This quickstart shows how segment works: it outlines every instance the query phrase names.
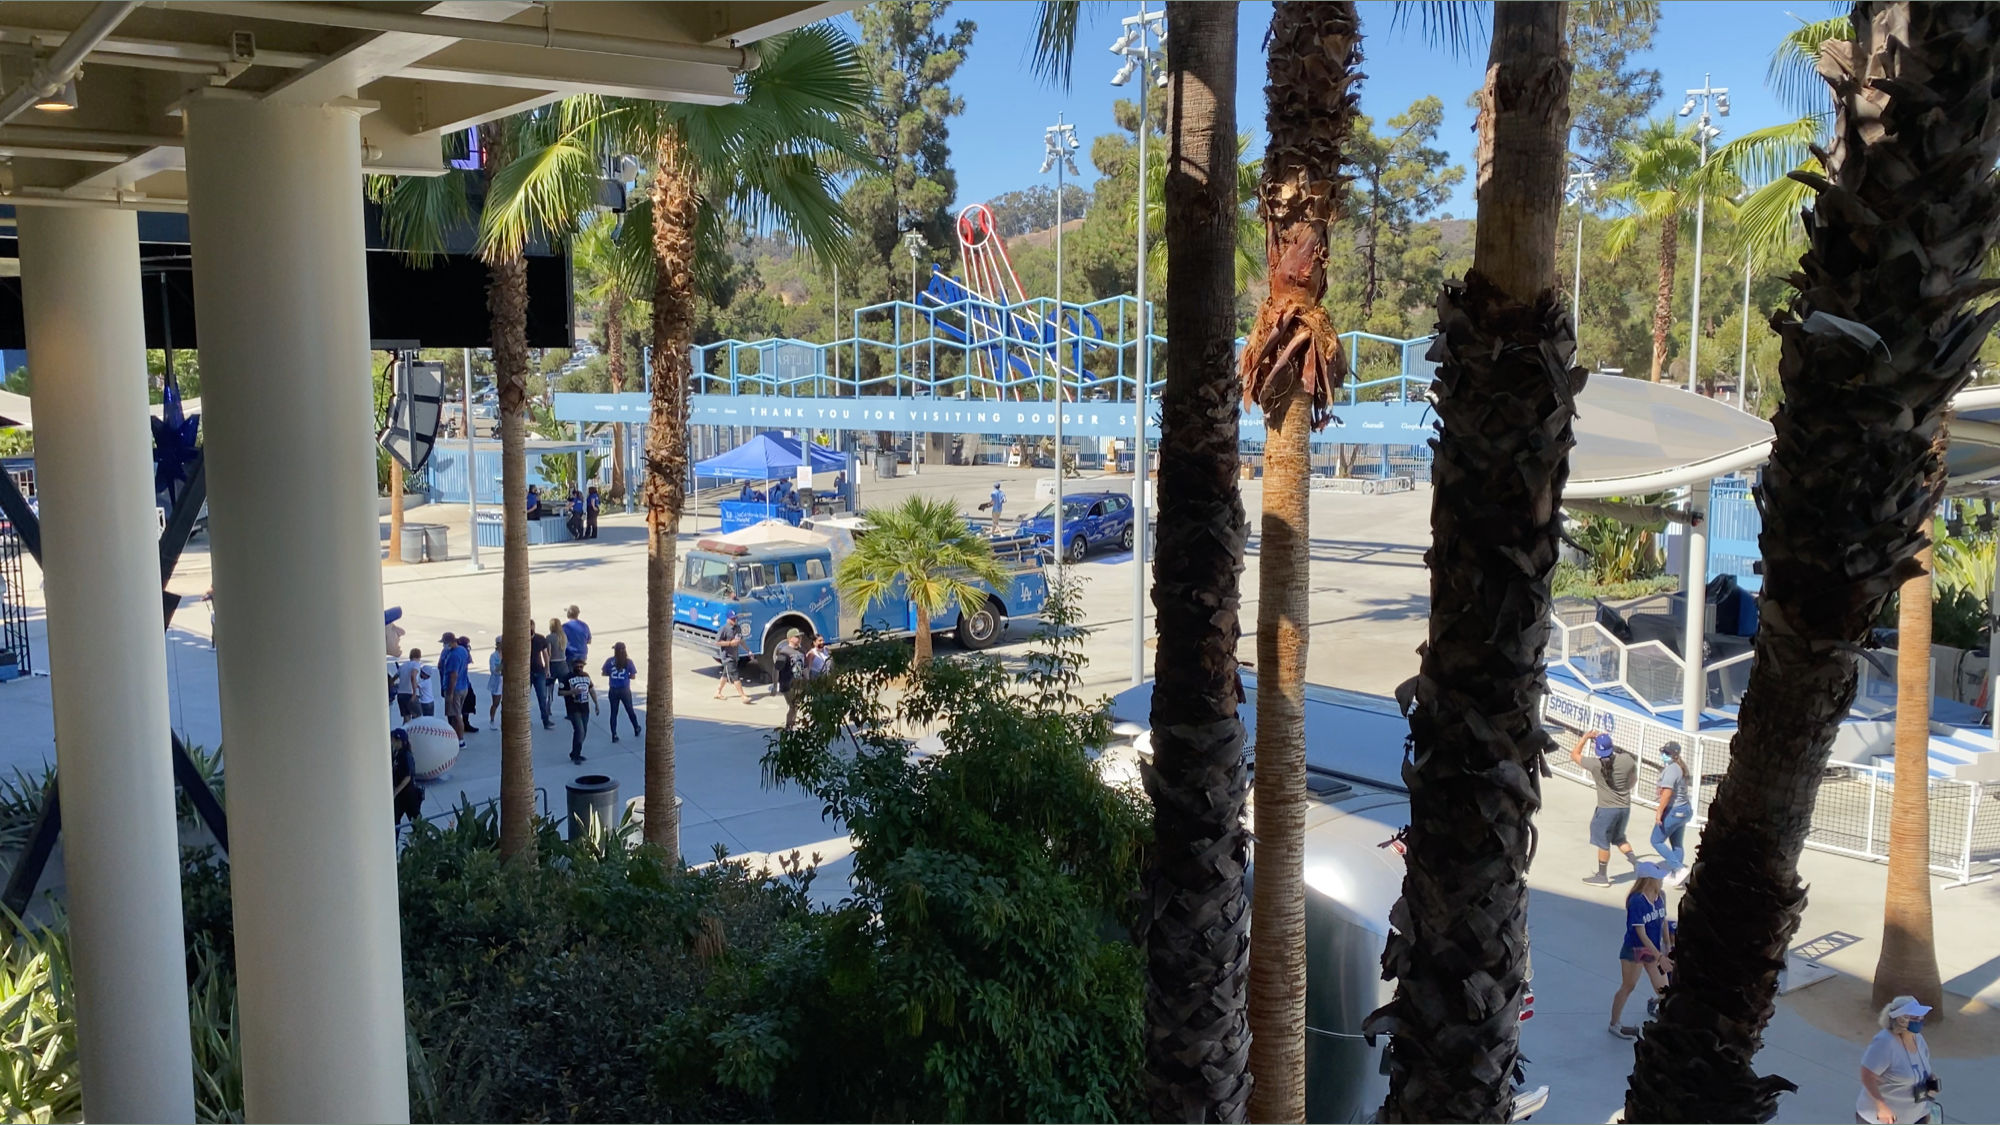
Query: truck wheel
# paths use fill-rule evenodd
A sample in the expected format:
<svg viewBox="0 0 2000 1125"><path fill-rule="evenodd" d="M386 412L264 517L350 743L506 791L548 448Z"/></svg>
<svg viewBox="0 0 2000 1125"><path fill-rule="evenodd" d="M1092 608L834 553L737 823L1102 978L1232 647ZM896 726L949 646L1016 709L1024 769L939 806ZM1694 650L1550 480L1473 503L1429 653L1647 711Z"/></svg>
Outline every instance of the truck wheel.
<svg viewBox="0 0 2000 1125"><path fill-rule="evenodd" d="M961 613L955 632L957 643L964 650L977 651L989 648L997 642L1002 627L1001 614L990 599L975 612L969 615Z"/></svg>
<svg viewBox="0 0 2000 1125"><path fill-rule="evenodd" d="M767 684L777 684L776 667L776 655L778 647L784 642L786 632L796 627L801 633L800 643L802 650L810 647L814 638L814 631L807 622L794 619L784 619L773 625L767 633L763 650L755 659Z"/></svg>
<svg viewBox="0 0 2000 1125"><path fill-rule="evenodd" d="M1135 544L1135 531L1133 525L1128 523L1121 534L1120 542L1121 548L1127 551L1131 551Z"/></svg>
<svg viewBox="0 0 2000 1125"><path fill-rule="evenodd" d="M1066 561L1073 563L1079 563L1085 559L1088 550L1087 541L1083 535L1077 535L1070 542L1065 555Z"/></svg>

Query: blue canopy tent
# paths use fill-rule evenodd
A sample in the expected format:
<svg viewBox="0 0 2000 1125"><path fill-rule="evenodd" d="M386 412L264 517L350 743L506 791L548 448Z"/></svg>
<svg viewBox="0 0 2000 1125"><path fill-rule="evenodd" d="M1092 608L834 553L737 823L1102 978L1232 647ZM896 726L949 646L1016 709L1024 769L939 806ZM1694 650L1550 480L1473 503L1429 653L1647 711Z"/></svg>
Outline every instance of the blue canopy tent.
<svg viewBox="0 0 2000 1125"><path fill-rule="evenodd" d="M846 467L845 455L808 443L802 456L801 441L774 431L764 431L729 451L695 464L695 477L732 480L768 480L793 477L809 456L814 473L843 471Z"/></svg>
<svg viewBox="0 0 2000 1125"><path fill-rule="evenodd" d="M701 478L750 481L791 480L799 468L809 462L813 473L846 471L847 456L767 430L731 450L694 464L697 485ZM804 517L802 508L761 498L754 500L724 500L718 506L724 533L768 519L781 519L796 525Z"/></svg>

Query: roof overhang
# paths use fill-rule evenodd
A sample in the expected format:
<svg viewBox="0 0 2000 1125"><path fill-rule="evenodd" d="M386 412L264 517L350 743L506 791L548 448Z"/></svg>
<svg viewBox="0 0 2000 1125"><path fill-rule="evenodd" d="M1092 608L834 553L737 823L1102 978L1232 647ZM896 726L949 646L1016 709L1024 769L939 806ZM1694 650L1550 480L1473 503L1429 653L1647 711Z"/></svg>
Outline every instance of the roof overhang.
<svg viewBox="0 0 2000 1125"><path fill-rule="evenodd" d="M1677 488L1757 466L1769 457L1774 434L1769 423L1719 401L1688 392L1678 386L1613 375L1591 375L1577 399L1576 444L1570 455L1570 475L1563 495L1580 499L1635 496Z"/></svg>
<svg viewBox="0 0 2000 1125"><path fill-rule="evenodd" d="M735 100L737 74L756 65L755 42L856 6L803 0L717 0L701 3L649 3L630 0L561 4L500 0L383 3L156 0L127 12L83 57L74 110L27 109L0 125L0 193L43 203L167 210L186 206L180 104L193 92L221 88L256 98L293 101L350 99L367 110L361 120L365 172L431 176L444 172L439 136L579 93L714 104ZM79 28L106 17L97 4L17 0L0 7L0 91L12 92Z"/></svg>

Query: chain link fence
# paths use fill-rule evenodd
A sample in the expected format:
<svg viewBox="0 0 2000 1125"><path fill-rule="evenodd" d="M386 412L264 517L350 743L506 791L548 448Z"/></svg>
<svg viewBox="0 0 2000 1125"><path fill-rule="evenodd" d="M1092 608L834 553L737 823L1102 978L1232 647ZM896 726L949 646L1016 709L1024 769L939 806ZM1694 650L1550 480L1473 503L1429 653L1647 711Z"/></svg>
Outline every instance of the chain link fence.
<svg viewBox="0 0 2000 1125"><path fill-rule="evenodd" d="M1688 733L1651 716L1602 707L1587 693L1554 681L1544 701L1544 720L1559 745L1552 772L1587 786L1594 761L1588 754L1581 765L1570 760L1575 738L1590 729L1610 732L1619 747L1638 755L1640 766L1633 804L1656 809L1662 748L1670 742L1680 744L1695 809L1694 829L1706 823L1717 785L1727 771L1732 754L1729 737ZM1868 764L1831 764L1823 774L1807 837L1807 847L1879 862L1887 862L1894 771ZM2000 873L2000 790L1969 781L1930 777L1930 868L1934 874L1963 884Z"/></svg>

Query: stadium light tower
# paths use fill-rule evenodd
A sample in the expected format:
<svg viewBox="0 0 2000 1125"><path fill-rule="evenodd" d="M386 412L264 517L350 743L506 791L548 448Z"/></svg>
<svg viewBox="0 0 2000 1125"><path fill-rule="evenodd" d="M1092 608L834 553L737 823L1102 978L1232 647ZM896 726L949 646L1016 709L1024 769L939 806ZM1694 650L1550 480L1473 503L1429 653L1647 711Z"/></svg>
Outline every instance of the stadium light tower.
<svg viewBox="0 0 2000 1125"><path fill-rule="evenodd" d="M1055 384L1056 394L1053 414L1055 487L1052 537L1057 579L1061 580L1067 547L1064 537L1064 476L1062 422L1067 397L1063 379L1062 330L1064 317L1063 296L1063 211L1065 175L1080 175L1072 155L1080 147L1073 125L1066 123L1060 113L1058 123L1045 129L1045 157L1040 169L1041 174L1056 172L1055 277L1055 311L1053 329Z"/></svg>
<svg viewBox="0 0 2000 1125"><path fill-rule="evenodd" d="M1704 87L1686 90L1686 99L1677 114L1685 118L1700 109L1696 131L1700 152L1699 165L1705 167L1709 141L1720 135L1720 130L1711 124L1711 109L1718 117L1728 117L1730 110L1727 88L1713 88L1711 75L1704 74ZM1701 327L1700 319L1702 246L1705 214L1705 194L1698 194L1692 286L1691 329L1689 350L1688 390L1698 392L1698 370L1697 365Z"/></svg>
<svg viewBox="0 0 2000 1125"><path fill-rule="evenodd" d="M1163 87L1166 83L1162 59L1154 47L1165 48L1166 28L1164 11L1149 12L1145 0L1141 0L1138 15L1123 19L1123 33L1109 50L1125 60L1110 82L1115 87L1125 86L1135 74L1144 76L1138 91L1137 183L1140 197L1137 220L1136 312L1138 348L1132 403L1135 417L1133 503L1133 602L1134 606L1131 681L1135 687L1144 681L1148 536L1146 485L1147 439L1147 408L1151 368L1150 330L1152 321L1147 285L1147 207L1145 198L1150 84Z"/></svg>

